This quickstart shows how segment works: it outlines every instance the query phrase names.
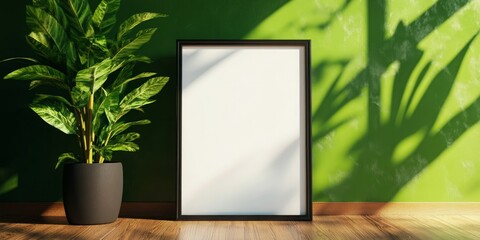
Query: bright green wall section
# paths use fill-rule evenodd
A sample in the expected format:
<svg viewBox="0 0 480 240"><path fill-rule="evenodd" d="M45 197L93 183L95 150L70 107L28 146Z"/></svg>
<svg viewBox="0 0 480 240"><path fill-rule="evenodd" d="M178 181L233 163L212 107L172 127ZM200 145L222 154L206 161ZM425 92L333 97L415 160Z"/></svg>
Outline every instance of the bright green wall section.
<svg viewBox="0 0 480 240"><path fill-rule="evenodd" d="M168 18L150 23L160 29L150 44L142 51L155 59L155 64L140 66L139 70L154 70L173 78L158 98L158 102L148 107L145 112L154 124L141 129L140 152L116 156L125 166L125 201L175 201L175 127L176 39L312 39L313 201L480 201L479 176L480 162L477 144L480 137L480 70L480 42L477 36L480 26L480 1L452 0L344 0L247 1L217 0L194 1L124 0L120 18L139 11L156 11L170 14ZM3 127L2 136L8 141L2 145L3 154L0 163L0 201L57 201L61 196L60 171L53 170L56 156L67 148L75 147L74 140L45 125L26 107L32 94L26 92L26 83L0 81ZM24 25L24 1L2 1L0 5L0 20L3 30L0 46L0 58L22 55L32 56L23 40L26 29ZM0 64L0 74L3 75L21 63Z"/></svg>
<svg viewBox="0 0 480 240"><path fill-rule="evenodd" d="M313 176L314 200L323 201L480 201L480 191L475 188L480 178L476 174L480 168L476 144L480 136L478 99L479 93L479 65L477 33L480 27L479 1L291 1L273 14L249 33L248 38L312 38L313 140Z"/></svg>

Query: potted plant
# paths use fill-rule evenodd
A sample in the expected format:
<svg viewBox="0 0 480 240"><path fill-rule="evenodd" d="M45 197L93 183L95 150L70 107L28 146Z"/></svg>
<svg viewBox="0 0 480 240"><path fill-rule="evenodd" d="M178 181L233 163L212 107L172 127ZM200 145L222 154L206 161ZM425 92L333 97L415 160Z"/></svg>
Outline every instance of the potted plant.
<svg viewBox="0 0 480 240"><path fill-rule="evenodd" d="M63 181L63 191L65 210L70 224L96 224L112 222L118 218L122 195L123 183L122 163L111 162L113 152L118 151L134 152L140 148L134 141L141 136L135 132L127 132L131 126L149 124L149 120L126 121L124 117L133 110L142 111L142 107L155 101L152 97L159 93L168 81L168 77L160 77L151 71L133 75L133 69L136 63L151 63L150 59L145 56L136 55L136 51L149 41L157 29L153 28L136 30L137 26L144 21L166 16L158 13L139 13L131 16L116 28L116 14L120 5L120 0L102 0L93 11L90 7L89 2L85 0L34 0L26 8L26 22L30 30L26 38L33 51L38 55L38 59L26 58L12 58L6 60L23 59L33 63L28 66L19 68L3 78L30 81L30 88L43 90L31 103L30 108L47 123L65 133L76 136L80 149L77 153L64 153L59 156L56 168L63 162L80 162L73 164L64 164ZM118 30L112 33L114 27Z"/></svg>

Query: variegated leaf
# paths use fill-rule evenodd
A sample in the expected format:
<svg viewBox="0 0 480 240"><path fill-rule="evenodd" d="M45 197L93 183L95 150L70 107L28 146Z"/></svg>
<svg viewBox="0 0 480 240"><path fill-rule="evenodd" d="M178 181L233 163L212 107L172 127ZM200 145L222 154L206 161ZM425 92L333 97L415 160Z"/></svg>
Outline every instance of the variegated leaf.
<svg viewBox="0 0 480 240"><path fill-rule="evenodd" d="M61 164L69 161L74 162L79 162L79 161L75 156L73 153L62 153L58 158L57 165L56 163L55 169L57 169Z"/></svg>
<svg viewBox="0 0 480 240"><path fill-rule="evenodd" d="M42 57L58 65L61 65L64 61L64 55L59 52L58 52L57 48L53 47L52 49L48 40L44 34L32 32L26 38L27 42L36 53Z"/></svg>
<svg viewBox="0 0 480 240"><path fill-rule="evenodd" d="M135 132L129 132L131 133L121 134L120 134L115 137L111 139L110 143L114 143L112 144L119 143L128 142L132 142L137 139L140 138L140 134Z"/></svg>
<svg viewBox="0 0 480 240"><path fill-rule="evenodd" d="M141 13L135 14L130 17L121 24L118 31L117 36L117 41L121 41L124 36L125 35L134 28L138 25L146 21L157 18L162 17L167 17L167 15L163 14L147 12L143 13Z"/></svg>
<svg viewBox="0 0 480 240"><path fill-rule="evenodd" d="M134 152L138 150L139 148L139 147L136 143L130 142L124 142L122 143L118 143L112 144L105 146L106 149L110 151L119 151Z"/></svg>
<svg viewBox="0 0 480 240"><path fill-rule="evenodd" d="M30 108L36 113L46 122L52 126L67 134L76 134L75 127L75 119L74 115L63 103L51 101L47 103L31 103Z"/></svg>
<svg viewBox="0 0 480 240"><path fill-rule="evenodd" d="M117 81L112 84L112 88L115 88L128 83L135 80L144 78L148 78L153 76L157 74L158 73L150 72L144 72L135 76L124 80L120 82L121 81Z"/></svg>
<svg viewBox="0 0 480 240"><path fill-rule="evenodd" d="M53 100L59 102L61 102L66 105L70 107L74 107L73 106L68 100L61 96L55 95L41 94L37 94L33 101L34 103L38 103L47 100Z"/></svg>
<svg viewBox="0 0 480 240"><path fill-rule="evenodd" d="M155 28L151 28L149 29L141 30L135 37L134 39L123 45L117 50L113 58L116 59L127 58L134 54L137 50L141 48L145 43L149 42L156 30Z"/></svg>
<svg viewBox="0 0 480 240"><path fill-rule="evenodd" d="M96 92L103 84L107 80L108 76L112 71L112 65L113 67L112 61L109 57L101 62L96 64L89 68L81 70L77 73L75 80L77 89L78 87L84 92L90 91L92 93Z"/></svg>
<svg viewBox="0 0 480 240"><path fill-rule="evenodd" d="M27 24L33 32L40 32L42 33L53 41L55 46L59 52L64 52L65 48L68 41L66 33L62 26L58 22L55 18L43 10L43 9L31 6L27 6L26 15L26 20Z"/></svg>
<svg viewBox="0 0 480 240"><path fill-rule="evenodd" d="M18 69L10 73L3 78L8 79L12 79L21 80L47 82L51 83L63 89L68 89L68 85L66 83L66 76L61 72L49 66L45 65L33 65Z"/></svg>
<svg viewBox="0 0 480 240"><path fill-rule="evenodd" d="M149 99L158 93L159 93L166 84L170 78L166 77L156 77L150 79L139 87L135 89L125 96L120 103L120 107L123 111L127 111L133 109L139 108L154 101Z"/></svg>
<svg viewBox="0 0 480 240"><path fill-rule="evenodd" d="M125 122L119 122L112 124L109 125L104 128L102 132L103 137L101 138L105 139L109 133L111 138L125 131L132 126L143 125L150 124L150 121L146 119L143 119L145 120L141 120L132 122L123 123Z"/></svg>
<svg viewBox="0 0 480 240"><path fill-rule="evenodd" d="M93 36L94 32L93 27L91 23L92 19L92 13L89 5L89 1L83 0L62 0L58 2L60 2L61 6L64 11L69 23L70 23L72 36L75 38L75 41L78 41L83 38L87 38Z"/></svg>
<svg viewBox="0 0 480 240"><path fill-rule="evenodd" d="M99 31L100 34L104 34L108 33L116 22L116 13L117 13L120 6L120 0L102 0L97 7L93 15L92 20L94 24Z"/></svg>

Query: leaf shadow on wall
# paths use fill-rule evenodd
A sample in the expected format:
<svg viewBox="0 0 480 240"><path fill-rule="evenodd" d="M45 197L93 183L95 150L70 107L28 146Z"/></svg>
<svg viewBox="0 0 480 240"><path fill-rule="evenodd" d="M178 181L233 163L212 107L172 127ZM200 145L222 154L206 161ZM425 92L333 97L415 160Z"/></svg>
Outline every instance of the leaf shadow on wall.
<svg viewBox="0 0 480 240"><path fill-rule="evenodd" d="M362 89L366 86L368 90L368 125L366 133L353 145L348 154L353 157L353 166L347 176L334 185L314 193L313 201L370 201L389 202L408 183L433 162L452 144L480 119L477 113L480 109L480 98L450 119L439 131L431 131L451 91L465 55L476 35L469 40L446 67L434 76L425 92L421 94L420 86L432 68L432 63L425 64L417 78L413 77L414 71L419 66L423 53L417 47L418 43L469 2L467 1L456 1L454 5L450 1L440 0L409 25L399 24L393 36L384 40L386 5L386 0L378 1L367 1L368 15L368 65L343 88L334 91L336 80L318 108L313 110L313 123L330 123L313 134L313 143L315 143L340 126L349 121L348 119L334 123L331 116L361 94ZM394 62L398 66L391 93L383 92L381 77ZM411 151L397 159L396 151L402 143L409 140L413 136L417 136L418 140ZM380 100L382 94L390 96L390 106L381 105ZM382 120L382 108L390 107L386 121ZM421 95L417 105L413 105L413 96ZM313 69L321 73L322 64ZM339 62L344 68L348 62ZM449 139L445 140L446 135Z"/></svg>

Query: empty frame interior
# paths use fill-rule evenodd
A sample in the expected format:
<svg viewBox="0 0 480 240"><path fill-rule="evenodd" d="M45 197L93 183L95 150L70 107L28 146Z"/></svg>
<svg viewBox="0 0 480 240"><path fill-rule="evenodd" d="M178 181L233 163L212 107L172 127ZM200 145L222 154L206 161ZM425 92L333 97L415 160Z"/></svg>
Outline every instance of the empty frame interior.
<svg viewBox="0 0 480 240"><path fill-rule="evenodd" d="M289 216L308 217L311 203L309 199L310 174L309 161L309 135L308 94L308 41L218 42L205 42L179 41L180 96L179 103L179 217L197 216Z"/></svg>

